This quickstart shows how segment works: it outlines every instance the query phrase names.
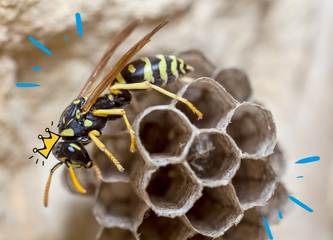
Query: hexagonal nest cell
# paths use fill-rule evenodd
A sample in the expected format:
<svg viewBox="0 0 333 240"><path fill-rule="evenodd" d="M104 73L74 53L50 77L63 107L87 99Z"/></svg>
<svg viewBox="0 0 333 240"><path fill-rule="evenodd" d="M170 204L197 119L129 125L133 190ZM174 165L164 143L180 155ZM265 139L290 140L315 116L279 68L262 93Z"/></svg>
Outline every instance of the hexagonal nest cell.
<svg viewBox="0 0 333 240"><path fill-rule="evenodd" d="M203 184L209 186L226 185L234 175L238 168L240 163L240 152L230 137L222 133L215 131L204 131L199 133L194 140L191 147L186 159L189 165L199 179L202 180Z"/></svg>
<svg viewBox="0 0 333 240"><path fill-rule="evenodd" d="M159 215L175 216L183 214L190 208L195 200L200 196L200 192L201 188L199 184L185 166L179 164L174 165L168 165L160 168L155 172L152 175L148 185L146 189L149 199L153 209L158 212Z"/></svg>
<svg viewBox="0 0 333 240"><path fill-rule="evenodd" d="M94 207L94 213L98 222L102 225L106 227L120 227L128 229L135 231L137 227L140 223L142 219L144 214L148 207L145 204L136 194L131 184L124 182L118 182L116 183L101 183L98 190L96 204Z"/></svg>
<svg viewBox="0 0 333 240"><path fill-rule="evenodd" d="M144 113L145 114L140 121L138 128L138 146L141 147L141 146L147 151L149 160L156 164L160 164L163 162L163 158L175 158L179 157L187 144L191 138L192 130L185 119L181 116L179 112L173 110L148 108Z"/></svg>
<svg viewBox="0 0 333 240"><path fill-rule="evenodd" d="M251 209L251 210L246 211L242 220L238 225L234 226L229 230L227 231L223 237L224 240L263 240L267 239L267 236L264 228L262 222L262 216L255 209Z"/></svg>
<svg viewBox="0 0 333 240"><path fill-rule="evenodd" d="M97 238L97 240L108 240L112 239L121 240L138 240L130 230L114 227L116 228L106 228L102 229L102 230Z"/></svg>
<svg viewBox="0 0 333 240"><path fill-rule="evenodd" d="M216 74L214 75L214 79L222 85L237 101L242 102L247 100L251 97L252 93L252 89L249 78L246 73L242 70L237 68L230 68L226 69L223 69Z"/></svg>
<svg viewBox="0 0 333 240"><path fill-rule="evenodd" d="M183 222L180 218L175 218L173 219L165 217L161 217L157 216L153 211L147 212L143 221L138 230L138 235L140 236L140 240L181 240L186 239L186 237L190 235L191 231Z"/></svg>
<svg viewBox="0 0 333 240"><path fill-rule="evenodd" d="M236 191L237 196L244 210L257 206L261 206L265 205L267 201L271 198L276 188L277 178L270 165L267 161L262 160L258 159L242 159L240 168L235 176L232 181Z"/></svg>
<svg viewBox="0 0 333 240"><path fill-rule="evenodd" d="M228 184L228 186L219 187L215 188L205 188L202 196L194 205L185 216L187 221L188 221L195 231L206 236L215 237L219 237L233 225L239 222L242 217L242 211L234 190L232 186Z"/></svg>
<svg viewBox="0 0 333 240"><path fill-rule="evenodd" d="M228 121L228 115L236 106L236 101L232 98L230 94L226 92L222 86L218 84L215 80L208 78L201 78L192 82L188 85L184 87L184 89L180 90L180 95L187 99L195 105L204 115L203 119L199 120L187 106L180 102L176 102L176 107L184 113L190 120L192 124L199 128L216 128L218 124L222 124L223 120L225 125Z"/></svg>
<svg viewBox="0 0 333 240"><path fill-rule="evenodd" d="M260 156L258 157L266 156L272 153L274 148L276 144L276 134L275 125L271 113L267 110L261 106L256 104L250 103L243 103L237 107L231 119L231 123L227 126L227 133L234 139L238 146L243 152L245 154L249 156Z"/></svg>

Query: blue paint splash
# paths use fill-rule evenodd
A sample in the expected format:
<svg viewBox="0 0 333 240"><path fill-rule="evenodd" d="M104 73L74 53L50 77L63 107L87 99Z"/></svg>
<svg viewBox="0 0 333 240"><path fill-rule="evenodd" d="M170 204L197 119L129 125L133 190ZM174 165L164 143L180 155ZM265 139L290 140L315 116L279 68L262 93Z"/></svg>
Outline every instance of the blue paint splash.
<svg viewBox="0 0 333 240"><path fill-rule="evenodd" d="M273 238L273 236L269 225L269 221L268 221L267 217L263 217L263 224L267 234L270 240L274 239Z"/></svg>
<svg viewBox="0 0 333 240"><path fill-rule="evenodd" d="M299 179L303 179L305 177L303 176L298 176L295 178Z"/></svg>
<svg viewBox="0 0 333 240"><path fill-rule="evenodd" d="M52 52L46 47L41 43L33 37L29 35L28 37L27 37L30 42L42 51L49 56L53 55L52 54Z"/></svg>
<svg viewBox="0 0 333 240"><path fill-rule="evenodd" d="M19 88L30 88L39 87L40 85L41 84L33 83L29 83L24 82L20 83L16 83L16 87Z"/></svg>
<svg viewBox="0 0 333 240"><path fill-rule="evenodd" d="M283 219L283 214L281 210L279 210L278 213L278 219L281 220Z"/></svg>
<svg viewBox="0 0 333 240"><path fill-rule="evenodd" d="M320 157L318 156L309 156L311 157L307 157L299 160L294 163L299 164L305 164L313 162L316 162L320 160Z"/></svg>
<svg viewBox="0 0 333 240"><path fill-rule="evenodd" d="M290 195L288 195L288 198L293 202L304 209L305 210L311 213L314 211L314 210L307 205L296 198Z"/></svg>
<svg viewBox="0 0 333 240"><path fill-rule="evenodd" d="M33 66L32 69L34 71L40 71L42 69L41 66L35 65L37 66Z"/></svg>
<svg viewBox="0 0 333 240"><path fill-rule="evenodd" d="M77 31L78 35L82 38L84 33L83 32L82 22L80 13L78 11L75 15L76 23Z"/></svg>

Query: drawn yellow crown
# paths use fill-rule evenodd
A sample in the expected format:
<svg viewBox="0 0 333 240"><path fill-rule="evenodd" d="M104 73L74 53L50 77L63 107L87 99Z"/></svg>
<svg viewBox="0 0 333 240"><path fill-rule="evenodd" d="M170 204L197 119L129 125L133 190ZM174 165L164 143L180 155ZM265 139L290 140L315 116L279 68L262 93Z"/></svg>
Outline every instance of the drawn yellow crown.
<svg viewBox="0 0 333 240"><path fill-rule="evenodd" d="M37 152L41 155L46 159L47 159L50 153L54 146L60 138L61 137L57 134L51 131L47 128L46 127L45 131L50 134L49 135L48 137L43 137L42 135L38 135L38 138L42 140L44 144L44 147L39 149L35 148L33 150L34 153L38 153Z"/></svg>

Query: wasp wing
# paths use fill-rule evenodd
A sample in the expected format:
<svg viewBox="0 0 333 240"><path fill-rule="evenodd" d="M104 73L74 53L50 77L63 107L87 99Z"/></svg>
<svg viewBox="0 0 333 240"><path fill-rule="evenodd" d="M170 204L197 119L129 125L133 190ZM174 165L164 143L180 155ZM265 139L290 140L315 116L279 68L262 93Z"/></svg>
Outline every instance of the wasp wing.
<svg viewBox="0 0 333 240"><path fill-rule="evenodd" d="M87 112L96 101L97 99L103 92L108 86L112 84L116 77L122 70L135 54L147 44L152 36L168 23L168 20L165 20L155 27L152 31L147 34L127 51L118 61L114 66L111 71L107 74L89 96L83 107L83 112Z"/></svg>
<svg viewBox="0 0 333 240"><path fill-rule="evenodd" d="M111 57L115 51L119 46L133 31L137 26L138 25L138 21L133 21L127 25L124 29L116 34L111 40L107 49L95 68L91 75L89 77L79 94L79 98L81 96L87 95L90 89L93 85L97 79L98 76L104 68Z"/></svg>

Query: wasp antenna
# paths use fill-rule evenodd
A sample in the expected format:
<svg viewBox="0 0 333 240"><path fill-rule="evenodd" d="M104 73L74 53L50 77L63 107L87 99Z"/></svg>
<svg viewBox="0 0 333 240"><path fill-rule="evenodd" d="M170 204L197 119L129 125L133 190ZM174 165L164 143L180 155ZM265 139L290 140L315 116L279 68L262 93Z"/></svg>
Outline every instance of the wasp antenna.
<svg viewBox="0 0 333 240"><path fill-rule="evenodd" d="M48 207L49 191L51 183L52 177L52 173L50 173L47 180L45 187L44 194L44 206L47 207Z"/></svg>
<svg viewBox="0 0 333 240"><path fill-rule="evenodd" d="M48 206L49 192L49 191L51 184L52 176L56 169L60 167L60 166L64 163L60 162L55 165L54 166L50 171L45 187L44 192L44 200L43 198L44 206L46 207Z"/></svg>

